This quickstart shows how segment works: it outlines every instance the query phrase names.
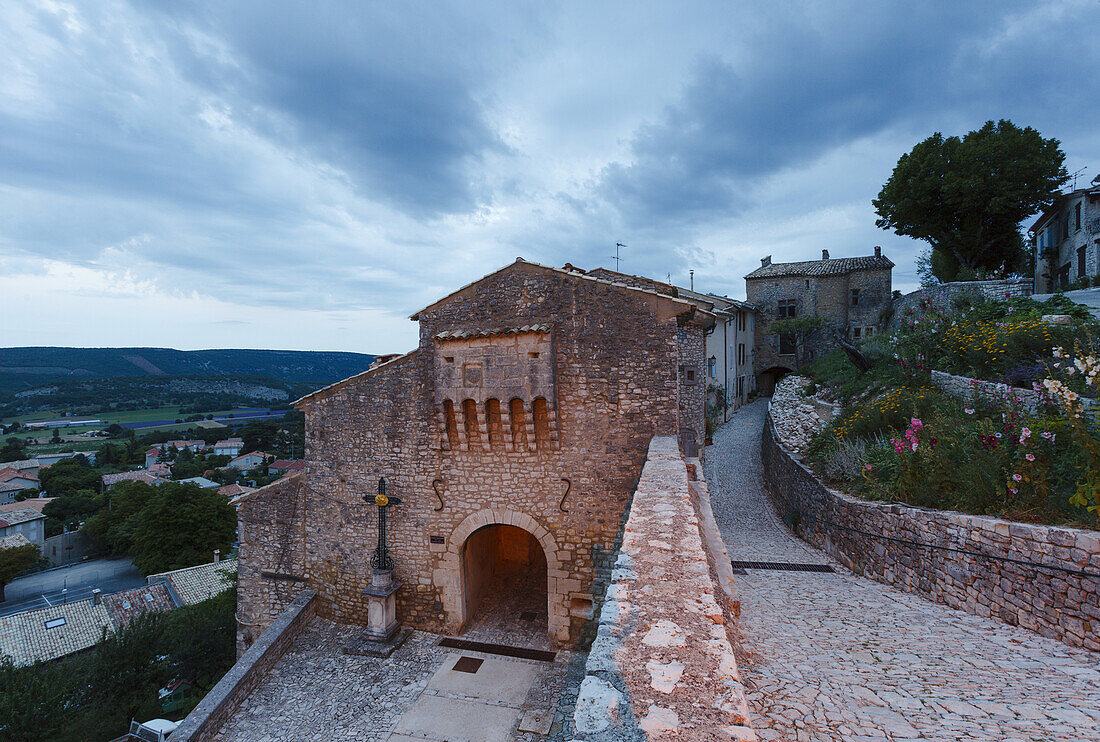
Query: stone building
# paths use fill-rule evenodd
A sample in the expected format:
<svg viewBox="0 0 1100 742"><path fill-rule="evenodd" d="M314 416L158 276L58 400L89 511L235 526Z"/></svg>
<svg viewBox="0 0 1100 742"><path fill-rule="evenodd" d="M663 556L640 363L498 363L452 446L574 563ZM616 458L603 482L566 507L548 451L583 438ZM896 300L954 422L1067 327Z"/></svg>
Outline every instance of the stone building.
<svg viewBox="0 0 1100 742"><path fill-rule="evenodd" d="M647 278L599 268L586 273L590 276L624 283L695 302L715 315L717 321L706 331L704 352L705 362L704 375L708 389L708 402L712 401L714 391L725 400L720 417L723 421L747 401L748 397L756 388L756 380L753 370L755 338L755 307L748 303L713 294L700 292Z"/></svg>
<svg viewBox="0 0 1100 742"><path fill-rule="evenodd" d="M746 275L746 300L757 309L754 365L758 391L770 396L777 380L797 367L799 361L809 361L835 348L834 331L856 341L869 337L879 330L892 299L892 261L882 255L881 248L876 246L872 256L830 259L828 251L822 250L822 260L772 264L770 256L762 258L761 267ZM819 316L825 320L825 327L813 333L800 348L796 338L768 333L770 323L783 318Z"/></svg>
<svg viewBox="0 0 1100 742"><path fill-rule="evenodd" d="M1028 231L1031 236L1035 260L1034 286L1037 293L1050 293L1057 289L1070 288L1074 283L1100 275L1100 175L1088 188L1078 189L1057 198L1052 205L1043 212Z"/></svg>
<svg viewBox="0 0 1100 742"><path fill-rule="evenodd" d="M246 648L304 586L316 591L321 616L343 623L364 624L378 516L373 500L382 477L401 504L388 508L390 550L396 565L398 618L409 627L460 635L487 594L507 588L546 595L526 619L541 623L554 645L576 641L592 608L653 435L677 435L685 447L698 447L704 433L704 333L716 318L699 303L610 280L518 260L415 313L421 336L417 349L302 398L295 406L305 413L305 471L239 498L239 645Z"/></svg>

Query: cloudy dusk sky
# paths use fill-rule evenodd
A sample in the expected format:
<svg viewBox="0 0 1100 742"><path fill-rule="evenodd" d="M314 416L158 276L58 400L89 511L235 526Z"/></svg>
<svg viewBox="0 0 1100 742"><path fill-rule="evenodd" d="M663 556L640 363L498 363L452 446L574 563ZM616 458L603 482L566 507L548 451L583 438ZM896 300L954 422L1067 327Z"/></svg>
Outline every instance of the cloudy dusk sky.
<svg viewBox="0 0 1100 742"><path fill-rule="evenodd" d="M920 243L876 229L871 202L901 154L934 131L961 135L990 119L1007 118L1061 140L1070 172L1086 167L1080 186L1100 172L1100 2L1016 2L499 3L66 2L4 2L0 23L0 344L268 348L398 352L416 344L411 312L520 256L549 265L611 266L615 242L626 242L621 270L683 283L694 269L696 289L742 297L745 275L767 254L780 261L867 254L878 244L895 261L894 288L914 289Z"/></svg>

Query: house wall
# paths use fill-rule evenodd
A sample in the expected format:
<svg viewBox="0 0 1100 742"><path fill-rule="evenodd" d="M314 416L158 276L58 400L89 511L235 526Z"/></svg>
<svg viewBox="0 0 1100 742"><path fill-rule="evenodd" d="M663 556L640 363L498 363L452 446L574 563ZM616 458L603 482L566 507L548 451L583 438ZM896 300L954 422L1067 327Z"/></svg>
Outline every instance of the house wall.
<svg viewBox="0 0 1100 742"><path fill-rule="evenodd" d="M798 362L794 354L780 354L778 337L768 334L769 323L779 319L778 301L795 300L797 317L817 315L826 319L827 328L817 333L803 353L805 360L815 359L836 348L831 329L852 338L857 327L862 337L868 327L880 328L884 312L891 304L892 271L888 269L875 270L859 270L843 275L812 276L800 275L746 279L747 301L758 308L755 327L755 347L754 369L758 377L771 368L778 367L793 370ZM860 290L859 304L853 307L850 302L852 289Z"/></svg>
<svg viewBox="0 0 1100 742"><path fill-rule="evenodd" d="M1058 209L1037 226L1032 248L1036 253L1034 284L1036 293L1049 293L1060 288L1065 288L1083 276L1090 277L1100 274L1100 194L1081 193L1065 198ZM1078 250L1084 248L1085 268L1083 274L1079 269ZM1078 204L1081 208L1081 225L1077 225L1075 211ZM1060 275L1067 275L1069 280L1061 280ZM1069 268L1064 274L1060 274L1063 268Z"/></svg>
<svg viewBox="0 0 1100 742"><path fill-rule="evenodd" d="M596 578L606 571L621 520L653 434L675 435L683 428L701 435L704 383L687 384L679 371L682 362L701 363L703 315L688 321L676 317L690 307L677 301L520 264L487 278L419 314L421 340L417 350L301 401L305 413L307 474L298 479L300 492L267 488L242 498L240 607L253 635L285 606L291 591L277 592L278 581L262 579L260 572L287 570L317 593L317 613L339 622L365 623L366 604L361 593L371 579L370 557L377 541L377 508L373 503L380 476L387 479L389 495L402 501L388 510L390 548L402 586L397 601L399 620L424 630L460 632L467 610L461 554L467 537L486 524L501 523L521 527L537 539L547 559L550 638L562 644L577 639L593 603ZM550 324L548 331L502 336L436 340L441 332L512 328ZM473 400L478 415L468 427L462 404L454 404L453 427L459 445L452 445L443 404ZM523 403L525 438L513 441L508 401L518 397ZM488 400L499 399L504 440L495 442L485 413ZM537 439L534 399L547 399L545 430L553 433L543 445ZM457 363L480 359L480 374L458 373Z"/></svg>

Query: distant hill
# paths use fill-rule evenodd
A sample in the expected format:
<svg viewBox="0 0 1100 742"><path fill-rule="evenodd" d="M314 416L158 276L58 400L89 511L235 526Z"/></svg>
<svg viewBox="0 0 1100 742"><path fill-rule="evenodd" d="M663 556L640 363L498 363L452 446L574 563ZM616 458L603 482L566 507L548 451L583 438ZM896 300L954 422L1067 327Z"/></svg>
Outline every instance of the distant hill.
<svg viewBox="0 0 1100 742"><path fill-rule="evenodd" d="M261 377L296 385L304 383L327 384L358 373L368 368L375 357L366 353L230 349L187 351L164 348L81 348L59 347L0 347L0 394L4 395L58 382L125 377L162 376L238 376Z"/></svg>

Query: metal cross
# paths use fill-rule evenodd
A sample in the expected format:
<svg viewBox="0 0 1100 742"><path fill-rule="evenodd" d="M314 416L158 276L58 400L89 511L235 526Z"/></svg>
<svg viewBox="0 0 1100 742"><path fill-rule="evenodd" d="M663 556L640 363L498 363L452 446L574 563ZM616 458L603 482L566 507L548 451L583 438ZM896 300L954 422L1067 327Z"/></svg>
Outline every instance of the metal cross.
<svg viewBox="0 0 1100 742"><path fill-rule="evenodd" d="M399 505L401 501L396 497L387 497L387 482L383 476L378 482L378 493L373 499L379 510L378 531L378 539L377 546L372 556L371 561L372 568L376 570L394 570L394 562L388 550L387 537L387 520L386 511L389 506ZM363 500L370 501L370 495L365 495Z"/></svg>

